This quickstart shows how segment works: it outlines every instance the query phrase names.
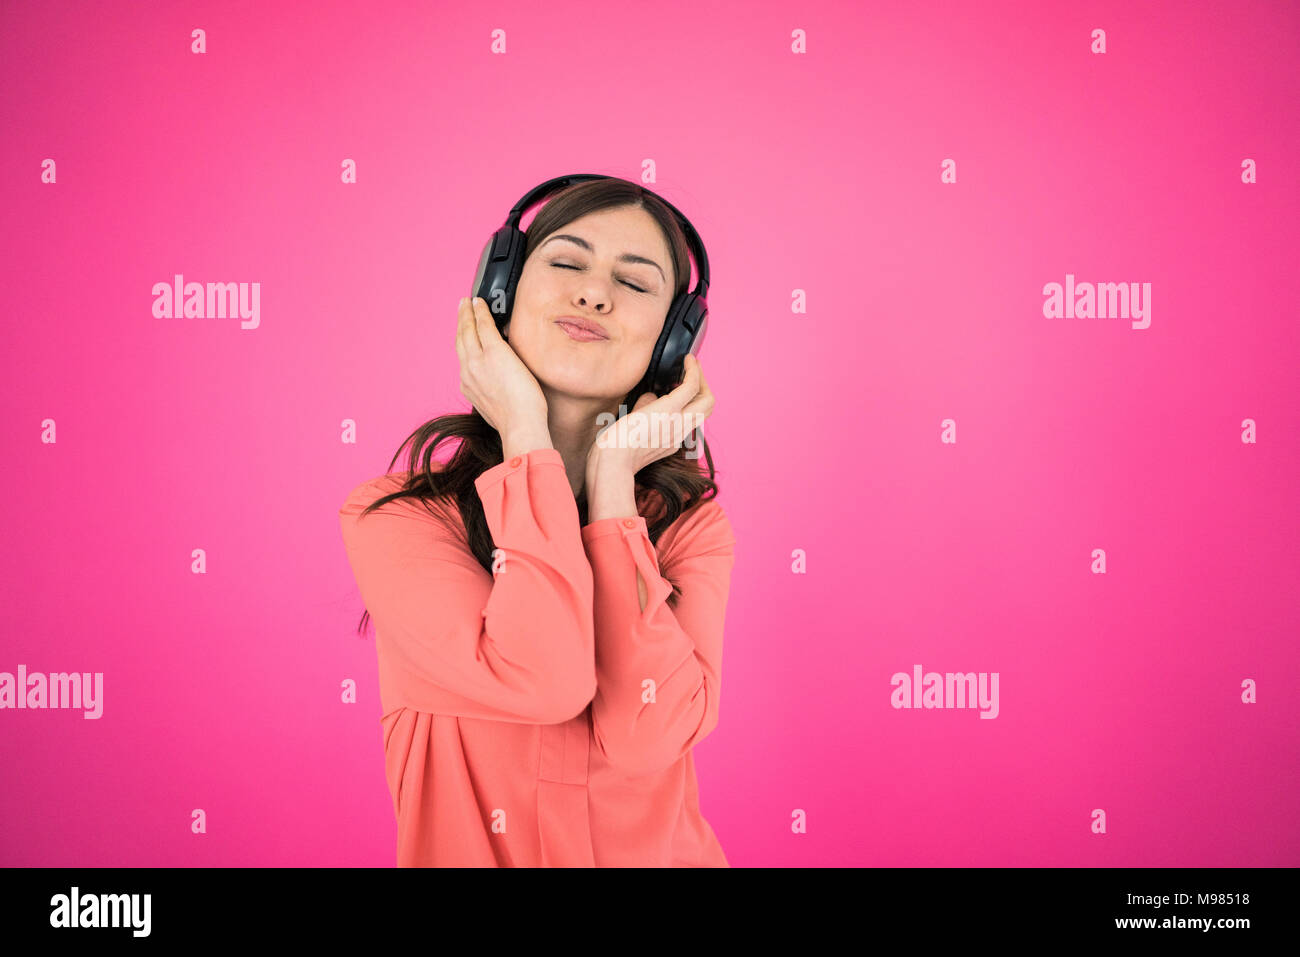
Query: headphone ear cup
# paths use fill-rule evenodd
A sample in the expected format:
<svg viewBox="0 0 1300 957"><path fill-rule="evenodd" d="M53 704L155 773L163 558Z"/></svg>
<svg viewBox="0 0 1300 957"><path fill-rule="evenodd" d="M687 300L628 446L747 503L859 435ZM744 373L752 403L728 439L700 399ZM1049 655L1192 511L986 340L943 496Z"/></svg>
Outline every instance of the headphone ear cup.
<svg viewBox="0 0 1300 957"><path fill-rule="evenodd" d="M684 376L684 359L687 354L698 354L707 322L707 304L702 298L690 292L677 297L670 308L663 329L652 353L651 361L643 381L645 387L660 396L676 388Z"/></svg>
<svg viewBox="0 0 1300 957"><path fill-rule="evenodd" d="M475 277L472 295L484 299L494 317L498 330L504 336L504 330L512 315L514 295L523 264L523 251L526 239L523 233L515 227L507 225L496 230L485 245Z"/></svg>
<svg viewBox="0 0 1300 957"><path fill-rule="evenodd" d="M660 396L664 394L663 387L665 379L664 370L667 364L667 347L672 335L672 331L677 322L682 296L674 299L668 310L663 327L652 351L650 362L641 382L637 387L637 391L650 391Z"/></svg>
<svg viewBox="0 0 1300 957"><path fill-rule="evenodd" d="M519 282L524 264L524 255L525 237L517 231L520 240L510 255L506 270L508 277L505 284L503 297L504 309L503 317L498 321L498 327L504 337L504 328L509 322L512 316Z"/></svg>
<svg viewBox="0 0 1300 957"><path fill-rule="evenodd" d="M481 297L488 284L488 276L492 263L492 252L497 243L500 229L489 237L482 250L471 287L471 297Z"/></svg>
<svg viewBox="0 0 1300 957"><path fill-rule="evenodd" d="M708 326L708 314L707 305L696 299L702 304L699 313L695 320L696 324L689 353L697 356L702 349Z"/></svg>

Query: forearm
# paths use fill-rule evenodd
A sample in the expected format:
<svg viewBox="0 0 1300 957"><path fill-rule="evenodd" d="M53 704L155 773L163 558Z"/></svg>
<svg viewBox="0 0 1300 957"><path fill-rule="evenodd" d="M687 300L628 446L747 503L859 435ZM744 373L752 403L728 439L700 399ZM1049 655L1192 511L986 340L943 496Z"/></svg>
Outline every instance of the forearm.
<svg viewBox="0 0 1300 957"><path fill-rule="evenodd" d="M635 498L635 477L624 469L602 468L598 462L587 473L588 524L608 518L634 518L638 516ZM646 585L638 569L636 579L640 607L643 612L647 599Z"/></svg>

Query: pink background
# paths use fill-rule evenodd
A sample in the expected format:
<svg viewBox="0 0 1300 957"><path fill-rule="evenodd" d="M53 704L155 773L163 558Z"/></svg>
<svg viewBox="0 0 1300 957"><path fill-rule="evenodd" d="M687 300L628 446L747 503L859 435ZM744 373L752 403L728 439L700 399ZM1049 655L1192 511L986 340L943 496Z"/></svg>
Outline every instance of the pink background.
<svg viewBox="0 0 1300 957"><path fill-rule="evenodd" d="M655 3L400 4L10 3L0 8L5 266L4 670L104 672L104 712L0 710L0 863L8 865L391 865L396 829L383 775L374 640L354 633L363 608L341 544L336 510L353 485L384 472L402 439L433 415L463 410L451 332L484 240L529 187L566 172L638 177L652 158L655 189L691 216L711 253L711 326L701 362L719 402L706 430L739 546L728 615L720 727L696 749L702 807L733 865L1297 865L1297 428L1297 8L1291 4ZM1000 714L891 708L891 674L924 670L1000 673ZM261 323L152 317L152 286L180 272L190 281L261 283ZM1077 281L1152 283L1152 323L1043 317L1043 285ZM191 809L207 811L207 834L190 833ZM192 28L207 30L207 53L190 53ZM207 550L207 575L190 572L193 548ZM792 550L807 550L807 575L791 573ZM357 160L358 183L339 181L344 158ZM1258 682L1258 704L1241 703L1244 678ZM1092 574L1092 549L1106 549L1107 574ZM1244 158L1258 163L1258 184L1240 181ZM790 312L794 289L807 291L808 314ZM1092 809L1107 811L1107 833L1091 833ZM358 703L339 701L344 679L357 681ZM57 161L57 184L41 183L43 159ZM1240 441L1244 418L1257 422L1258 444ZM807 54L790 52L794 29L807 31ZM1107 53L1090 52L1093 29L1106 30ZM808 833L791 833L794 809L808 813ZM506 30L507 54L490 52L494 29ZM57 421L57 444L40 441L45 418ZM340 440L344 419L358 423L356 445ZM959 441L939 441L950 417Z"/></svg>

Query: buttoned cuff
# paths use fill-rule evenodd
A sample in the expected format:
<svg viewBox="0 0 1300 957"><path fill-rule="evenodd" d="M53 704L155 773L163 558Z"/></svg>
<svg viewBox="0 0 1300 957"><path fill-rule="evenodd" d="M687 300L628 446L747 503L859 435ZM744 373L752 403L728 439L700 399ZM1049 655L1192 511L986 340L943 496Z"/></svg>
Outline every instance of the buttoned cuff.
<svg viewBox="0 0 1300 957"><path fill-rule="evenodd" d="M661 576L655 547L650 540L645 518L639 515L634 518L606 518L588 524L581 529L583 543L591 562L599 600L602 587L613 587L611 583L618 582L617 589L621 590L624 582L632 583L636 579L630 574L633 567L639 571L647 590L647 602L643 611L640 607L636 587L630 586L626 599L628 613L646 618L672 593L672 585Z"/></svg>
<svg viewBox="0 0 1300 957"><path fill-rule="evenodd" d="M639 515L634 518L606 518L589 523L581 528L582 538L585 543L601 537L618 533L637 535L644 534L648 537L648 528L644 517Z"/></svg>
<svg viewBox="0 0 1300 957"><path fill-rule="evenodd" d="M523 455L514 456L482 472L474 481L481 496L487 487L504 480L509 474L528 467L550 464L560 466L563 470L564 464L560 451L552 447L542 447L528 452Z"/></svg>

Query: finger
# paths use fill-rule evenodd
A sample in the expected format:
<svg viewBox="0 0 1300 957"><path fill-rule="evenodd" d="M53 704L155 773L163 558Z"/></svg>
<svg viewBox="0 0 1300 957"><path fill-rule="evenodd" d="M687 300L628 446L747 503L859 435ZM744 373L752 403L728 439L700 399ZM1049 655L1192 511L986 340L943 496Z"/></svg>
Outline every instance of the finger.
<svg viewBox="0 0 1300 957"><path fill-rule="evenodd" d="M455 348L459 357L463 361L466 353L465 334L468 311L463 297L458 304L458 309L456 329L454 339Z"/></svg>
<svg viewBox="0 0 1300 957"><path fill-rule="evenodd" d="M704 418L697 413L688 413L684 411L656 410L651 412L650 427L655 447L673 449L681 445L684 439Z"/></svg>
<svg viewBox="0 0 1300 957"><path fill-rule="evenodd" d="M472 300L472 307L475 319L475 327L481 344L486 345L494 340L503 342L494 317L485 300L475 296Z"/></svg>
<svg viewBox="0 0 1300 957"><path fill-rule="evenodd" d="M706 417L712 410L715 404L715 398L703 375L702 370L699 370L699 390L693 398L683 408L683 413L703 413Z"/></svg>
<svg viewBox="0 0 1300 957"><path fill-rule="evenodd" d="M683 382L677 387L685 392L687 400L694 397L698 392L703 381L702 372L697 358L693 355L688 353L684 360L683 367Z"/></svg>
<svg viewBox="0 0 1300 957"><path fill-rule="evenodd" d="M682 382L659 398L664 403L663 410L679 411L697 394L699 382L698 372L692 368L692 364L688 360L686 363Z"/></svg>
<svg viewBox="0 0 1300 957"><path fill-rule="evenodd" d="M675 450L682 447L687 439L703 422L703 416L696 414L680 414L671 417L671 433L663 444L669 448Z"/></svg>
<svg viewBox="0 0 1300 957"><path fill-rule="evenodd" d="M692 363L688 361L683 382L674 389L652 402L647 402L645 410L651 417L660 416L659 422L677 420L687 409L706 412L712 405L711 393L705 398L700 397L699 387L702 383L702 376L697 369L691 369ZM661 432L661 436L668 436L671 432L665 427ZM633 411L640 411L640 400Z"/></svg>
<svg viewBox="0 0 1300 957"><path fill-rule="evenodd" d="M681 411L682 415L697 414L706 417L714 410L715 400L713 393L708 391L702 391L698 396L685 405Z"/></svg>
<svg viewBox="0 0 1300 957"><path fill-rule="evenodd" d="M702 423L702 416L692 414L679 417L675 420L671 446L675 449L683 447L688 437L695 433Z"/></svg>
<svg viewBox="0 0 1300 957"><path fill-rule="evenodd" d="M477 320L472 299L468 299L460 306L460 319L459 336L468 356L473 357L482 354L482 347L477 328Z"/></svg>

